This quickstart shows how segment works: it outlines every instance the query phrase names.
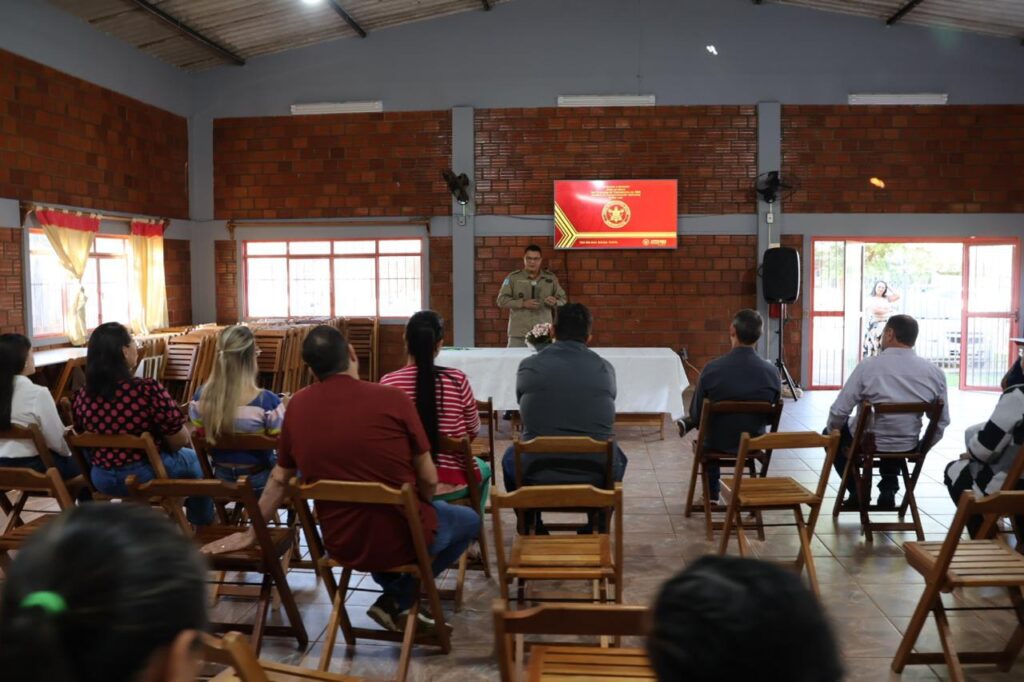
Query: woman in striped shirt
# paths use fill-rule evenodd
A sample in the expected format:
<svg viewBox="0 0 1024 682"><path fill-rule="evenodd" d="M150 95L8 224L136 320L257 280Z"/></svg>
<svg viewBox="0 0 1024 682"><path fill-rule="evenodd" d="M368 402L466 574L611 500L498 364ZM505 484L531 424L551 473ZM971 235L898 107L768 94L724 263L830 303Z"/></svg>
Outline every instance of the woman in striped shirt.
<svg viewBox="0 0 1024 682"><path fill-rule="evenodd" d="M218 337L216 359L209 381L197 391L189 407L189 414L192 424L211 446L216 446L219 439L225 435L259 434L276 436L280 433L286 404L276 394L258 387L256 382L258 368L256 360L259 352L252 332L248 327L239 325L225 328ZM211 453L216 478L232 483L242 476L247 476L257 496L261 493L277 460L274 450L231 450L213 447Z"/></svg>
<svg viewBox="0 0 1024 682"><path fill-rule="evenodd" d="M444 331L442 319L435 311L416 312L409 320L405 333L408 361L406 366L382 377L379 383L399 388L413 400L429 440L437 469L439 482L435 499L448 501L469 496L461 454L440 451L438 444L440 434L457 439L465 437L474 438L480 430L480 421L475 398L466 375L458 369L434 366L434 359L442 347ZM483 459L475 458L477 481L488 481L491 467ZM486 483L481 487L481 504L485 505L489 489Z"/></svg>

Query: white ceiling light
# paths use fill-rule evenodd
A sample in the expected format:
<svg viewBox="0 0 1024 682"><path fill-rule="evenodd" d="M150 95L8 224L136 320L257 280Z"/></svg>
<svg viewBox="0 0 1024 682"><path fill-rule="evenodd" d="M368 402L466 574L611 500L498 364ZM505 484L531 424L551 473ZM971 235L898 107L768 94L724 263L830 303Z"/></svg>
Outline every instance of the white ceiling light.
<svg viewBox="0 0 1024 682"><path fill-rule="evenodd" d="M303 0L304 4L309 5L316 5L321 4L322 0Z"/></svg>
<svg viewBox="0 0 1024 682"><path fill-rule="evenodd" d="M374 113L383 111L383 104L381 100L374 101L326 102L317 103L297 104L291 105L290 110L292 115L312 115L358 113Z"/></svg>
<svg viewBox="0 0 1024 682"><path fill-rule="evenodd" d="M716 46L712 44L706 45L706 49L708 53L714 56L718 56L718 52Z"/></svg>
<svg viewBox="0 0 1024 682"><path fill-rule="evenodd" d="M848 101L849 105L946 105L948 100L948 94L943 93L859 93L848 95Z"/></svg>
<svg viewBox="0 0 1024 682"><path fill-rule="evenodd" d="M655 95L576 95L572 96L558 96L557 101L557 107L621 107L654 106L656 102Z"/></svg>

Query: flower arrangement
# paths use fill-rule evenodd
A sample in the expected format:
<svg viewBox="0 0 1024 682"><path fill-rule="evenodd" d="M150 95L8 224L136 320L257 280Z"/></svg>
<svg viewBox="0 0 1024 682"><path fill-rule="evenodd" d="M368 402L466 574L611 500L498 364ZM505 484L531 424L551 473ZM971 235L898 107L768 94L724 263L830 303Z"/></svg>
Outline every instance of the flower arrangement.
<svg viewBox="0 0 1024 682"><path fill-rule="evenodd" d="M538 323L525 335L525 340L528 345L536 350L538 350L548 345L553 341L552 334L552 326L548 323Z"/></svg>

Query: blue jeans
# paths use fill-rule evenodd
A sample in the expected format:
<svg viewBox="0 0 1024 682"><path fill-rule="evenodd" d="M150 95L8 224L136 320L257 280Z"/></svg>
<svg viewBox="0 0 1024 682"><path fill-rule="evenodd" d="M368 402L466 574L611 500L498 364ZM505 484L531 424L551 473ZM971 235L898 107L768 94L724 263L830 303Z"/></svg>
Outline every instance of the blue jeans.
<svg viewBox="0 0 1024 682"><path fill-rule="evenodd" d="M230 483L235 483L241 477L247 477L257 498L259 498L265 488L271 472L276 462L276 456L272 456L267 464L265 469L255 474L251 474L244 470L233 469L226 466L220 465L215 462L213 464L213 472L215 477L220 480Z"/></svg>
<svg viewBox="0 0 1024 682"><path fill-rule="evenodd" d="M125 496L128 492L124 481L131 475L135 475L140 483L148 482L154 478L154 473L148 462L139 461L116 469L104 469L96 466L92 468L91 477L94 485L99 492L115 496ZM161 457L169 479L202 479L203 475L195 451L188 448L183 448L174 453L161 452ZM212 499L207 497L190 497L185 500L186 515L190 523L198 526L212 524L214 517L214 507Z"/></svg>
<svg viewBox="0 0 1024 682"><path fill-rule="evenodd" d="M40 473L45 473L47 467L38 455L33 457L19 458L0 458L0 467L23 468L28 468ZM51 454L55 467L63 480L68 480L74 478L82 473L76 461L70 457L63 456L56 454Z"/></svg>
<svg viewBox="0 0 1024 682"><path fill-rule="evenodd" d="M433 557L432 572L435 577L455 563L472 542L478 538L481 526L480 517L474 510L468 507L450 505L442 501L434 501L432 504L437 514L438 525L434 540L428 548L429 554ZM384 594L395 598L400 611L404 611L411 607L417 597L414 591L414 579L407 574L385 573L371 573L372 578L381 586Z"/></svg>

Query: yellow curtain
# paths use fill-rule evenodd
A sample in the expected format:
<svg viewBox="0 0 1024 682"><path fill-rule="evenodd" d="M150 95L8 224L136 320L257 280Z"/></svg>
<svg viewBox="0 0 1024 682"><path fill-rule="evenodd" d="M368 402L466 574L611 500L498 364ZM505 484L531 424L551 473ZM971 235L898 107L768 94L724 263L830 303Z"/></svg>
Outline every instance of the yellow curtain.
<svg viewBox="0 0 1024 682"><path fill-rule="evenodd" d="M132 262L131 295L131 327L135 334L146 334L153 330L168 326L168 314L164 264L163 221L132 220L129 242Z"/></svg>
<svg viewBox="0 0 1024 682"><path fill-rule="evenodd" d="M96 232L99 226L99 216L92 216L51 209L36 209L36 217L59 261L71 279L76 289L65 310L65 334L72 345L83 345L87 340L86 311L86 295L82 282Z"/></svg>

